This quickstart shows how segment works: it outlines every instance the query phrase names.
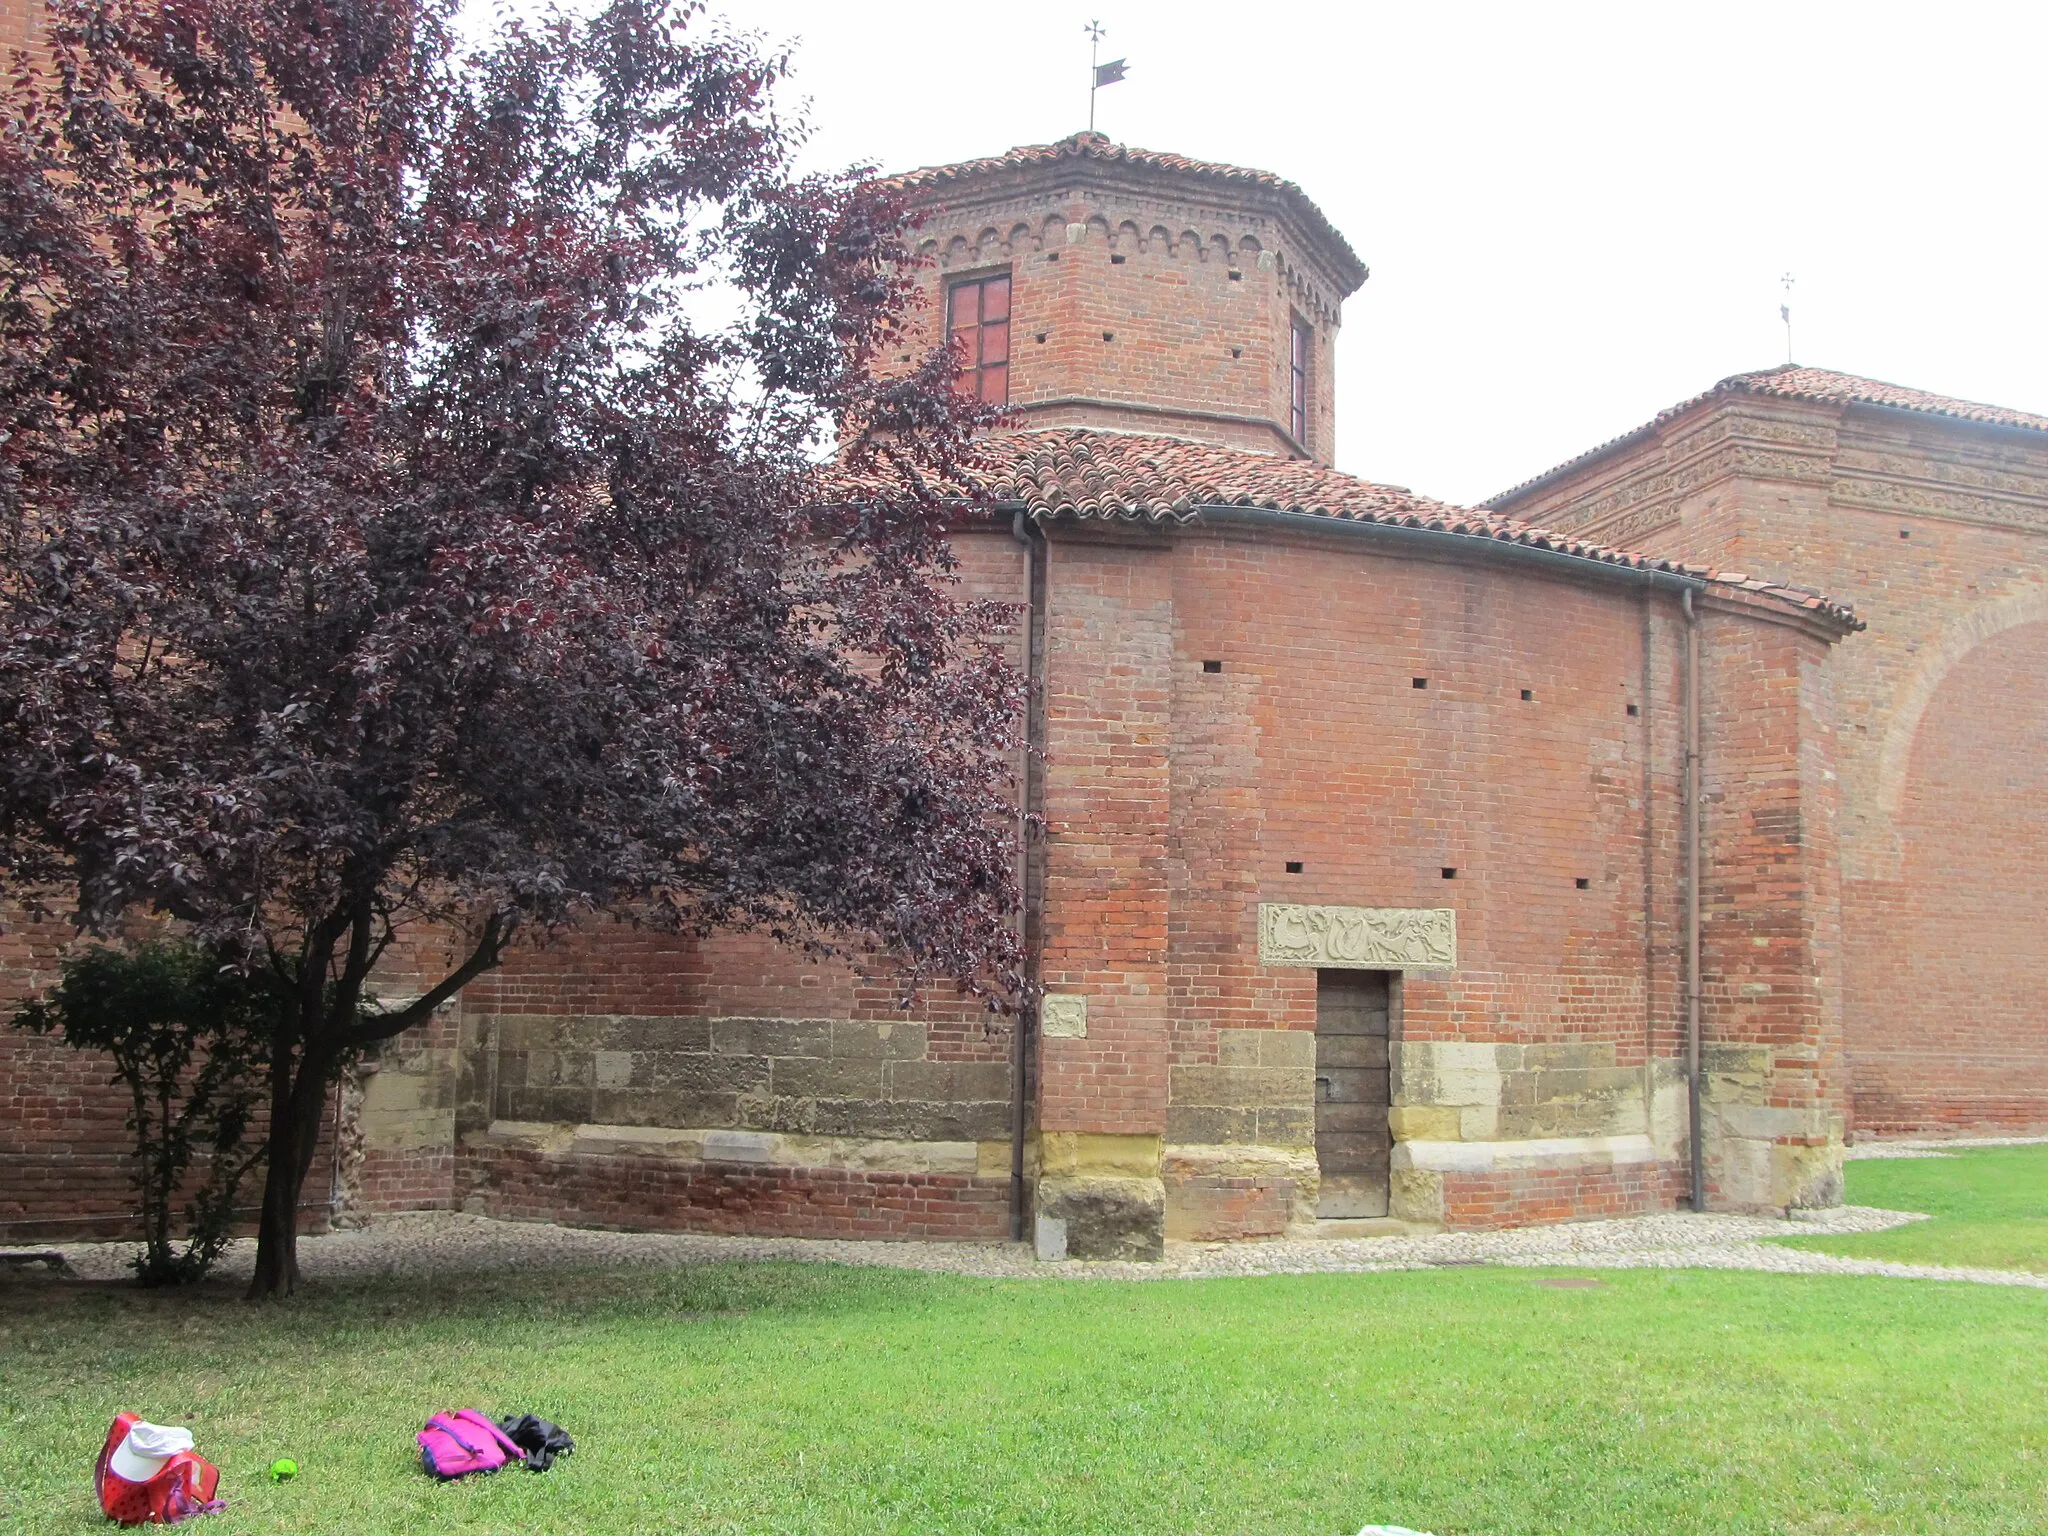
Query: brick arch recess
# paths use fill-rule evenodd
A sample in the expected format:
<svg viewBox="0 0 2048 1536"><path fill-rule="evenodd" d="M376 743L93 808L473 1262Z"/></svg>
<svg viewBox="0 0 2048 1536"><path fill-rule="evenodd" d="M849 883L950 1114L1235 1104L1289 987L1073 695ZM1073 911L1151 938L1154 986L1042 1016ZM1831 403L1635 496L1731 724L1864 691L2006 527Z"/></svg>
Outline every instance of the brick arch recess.
<svg viewBox="0 0 2048 1536"><path fill-rule="evenodd" d="M1978 648L2014 628L2048 620L2048 586L2027 588L1979 605L1952 623L1924 653L1897 691L1879 755L1874 810L1870 823L1874 845L1864 857L1869 867L1844 871L1853 877L1896 878L1900 875L1903 851L1898 830L1905 791L1924 716L1957 667Z"/></svg>
<svg viewBox="0 0 2048 1536"><path fill-rule="evenodd" d="M2042 933L2048 931L2048 689L2048 611L2032 620L2005 625L1969 646L1915 709L1916 732L1898 776L1891 822L1901 853L1896 879L1864 883L1853 938L1850 1032L1858 1128L1881 1133L1928 1129L2038 1130L2048 1125L2048 1017L2040 1008Z"/></svg>

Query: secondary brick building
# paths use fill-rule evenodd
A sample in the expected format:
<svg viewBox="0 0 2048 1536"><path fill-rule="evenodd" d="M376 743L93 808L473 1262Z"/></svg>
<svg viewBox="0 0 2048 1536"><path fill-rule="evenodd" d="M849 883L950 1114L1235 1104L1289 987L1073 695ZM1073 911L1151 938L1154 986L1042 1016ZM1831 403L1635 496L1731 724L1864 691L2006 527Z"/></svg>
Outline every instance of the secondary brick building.
<svg viewBox="0 0 2048 1536"><path fill-rule="evenodd" d="M1853 605L1870 629L1836 658L1845 1002L1855 1128L1870 1133L2048 1129L2048 1021L2034 993L2048 931L2048 464L2048 417L1961 401L1823 370L1789 366L1733 377L1637 429L1487 503L1491 509L1658 554L1808 582Z"/></svg>
<svg viewBox="0 0 2048 1536"><path fill-rule="evenodd" d="M1736 544L1710 558L1621 552L1640 539L1548 534L1497 509L1463 509L1332 470L1335 340L1365 267L1299 189L1273 176L1079 138L902 178L926 212L928 317L968 355L972 385L1013 412L988 449L1001 516L959 529L964 582L1017 608L1016 653L1039 681L1031 796L1048 832L1029 852L1027 922L1046 999L1022 1038L946 1001L902 1014L890 990L737 935L703 944L599 925L495 972L343 1095L334 1167L339 1198L363 1211L430 1204L606 1224L798 1233L1000 1238L1020 1213L1051 1252L1150 1254L1164 1237L1255 1238L1329 1219L1482 1225L1664 1208L1690 1193L1687 1020L1699 1017L1703 1193L1724 1208L1781 1208L1836 1200L1849 1110L1838 686L1857 620ZM35 1109L10 1121L0 1158L56 1169L77 1105L50 1106L47 1051L14 1039L0 1049L0 1096ZM5 1195L14 1222L71 1214L58 1176L49 1195Z"/></svg>

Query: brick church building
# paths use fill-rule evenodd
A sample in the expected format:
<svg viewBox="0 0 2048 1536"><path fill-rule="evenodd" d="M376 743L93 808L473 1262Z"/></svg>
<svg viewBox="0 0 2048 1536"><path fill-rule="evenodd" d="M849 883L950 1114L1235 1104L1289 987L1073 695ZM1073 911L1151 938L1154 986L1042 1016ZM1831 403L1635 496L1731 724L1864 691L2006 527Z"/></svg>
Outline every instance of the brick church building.
<svg viewBox="0 0 2048 1536"><path fill-rule="evenodd" d="M1163 1242L1515 1223L1665 1210L1700 1189L1711 1208L1768 1211L1838 1202L1849 1134L2048 1123L2048 1044L2018 984L2048 904L2039 678L2048 659L2048 422L1803 369L1741 377L1481 508L1461 508L1333 470L1336 339L1366 267L1300 188L1270 175L1077 138L900 178L923 212L929 316L965 353L971 385L1011 414L988 446L1001 517L959 529L963 581L1015 609L1014 654L1037 681L1027 793L1047 832L1026 851L1026 919L1044 1002L1017 1032L943 1000L904 1014L889 991L742 935L697 942L602 925L513 958L349 1083L338 1100L331 1205L360 1214L424 1206L632 1228L989 1239L1028 1233L1047 1255L1151 1257ZM118 1120L84 1067L43 1042L0 1036L0 1235L77 1235L119 1215ZM16 924L1 955L11 996L47 982L60 935Z"/></svg>

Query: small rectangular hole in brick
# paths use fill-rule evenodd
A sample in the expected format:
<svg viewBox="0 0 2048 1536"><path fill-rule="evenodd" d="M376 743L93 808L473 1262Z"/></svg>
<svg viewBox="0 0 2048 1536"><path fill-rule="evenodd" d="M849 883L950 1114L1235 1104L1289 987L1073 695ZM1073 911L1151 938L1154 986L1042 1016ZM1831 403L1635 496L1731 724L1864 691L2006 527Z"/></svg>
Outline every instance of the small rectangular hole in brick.
<svg viewBox="0 0 2048 1536"><path fill-rule="evenodd" d="M1626 706L1626 712L1628 716L1635 717L1639 715L1639 706L1635 703L1628 703Z"/></svg>
<svg viewBox="0 0 2048 1536"><path fill-rule="evenodd" d="M1036 336L1036 342L1041 345L1046 343L1048 333L1038 333Z"/></svg>
<svg viewBox="0 0 2048 1536"><path fill-rule="evenodd" d="M1218 674L1222 672L1224 666L1220 660L1203 660L1202 667L1204 672L1210 674Z"/></svg>
<svg viewBox="0 0 2048 1536"><path fill-rule="evenodd" d="M1290 874L1301 874L1304 870L1304 861L1287 861L1285 865L1286 872Z"/></svg>
<svg viewBox="0 0 2048 1536"><path fill-rule="evenodd" d="M1114 341L1114 332L1106 331L1102 333L1102 340L1106 343Z"/></svg>
<svg viewBox="0 0 2048 1536"><path fill-rule="evenodd" d="M1111 263L1119 265L1126 264L1127 258L1121 254L1115 254L1111 256Z"/></svg>
<svg viewBox="0 0 2048 1536"><path fill-rule="evenodd" d="M1525 688L1520 691L1520 699L1525 702L1533 701L1533 690Z"/></svg>
<svg viewBox="0 0 2048 1536"><path fill-rule="evenodd" d="M1446 880L1451 880L1457 877L1458 871L1456 867L1452 867L1447 866L1441 868L1441 877Z"/></svg>
<svg viewBox="0 0 2048 1536"><path fill-rule="evenodd" d="M1581 890L1589 889L1590 883L1589 879L1585 877L1579 877L1575 879L1575 888Z"/></svg>
<svg viewBox="0 0 2048 1536"><path fill-rule="evenodd" d="M1046 257L1047 262L1056 262L1060 260L1060 252L1051 252Z"/></svg>
<svg viewBox="0 0 2048 1536"><path fill-rule="evenodd" d="M1237 270L1233 270L1228 273L1230 281L1242 281L1242 272Z"/></svg>
<svg viewBox="0 0 2048 1536"><path fill-rule="evenodd" d="M1418 690L1425 689L1429 686L1427 677L1415 677L1411 679L1411 687Z"/></svg>

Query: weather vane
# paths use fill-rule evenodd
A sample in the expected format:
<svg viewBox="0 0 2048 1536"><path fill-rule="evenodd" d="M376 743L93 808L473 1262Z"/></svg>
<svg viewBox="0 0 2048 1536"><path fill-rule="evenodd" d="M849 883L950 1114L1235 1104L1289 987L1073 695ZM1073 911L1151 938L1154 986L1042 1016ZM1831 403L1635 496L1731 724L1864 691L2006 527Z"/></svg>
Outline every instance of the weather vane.
<svg viewBox="0 0 2048 1536"><path fill-rule="evenodd" d="M1092 135L1095 128L1095 96L1100 87L1122 81L1125 77L1126 59L1118 58L1106 63L1098 62L1100 40L1107 34L1098 20L1091 20L1084 29L1091 40L1091 82L1088 129Z"/></svg>
<svg viewBox="0 0 2048 1536"><path fill-rule="evenodd" d="M1794 276L1788 272L1781 277L1783 296L1780 308L1781 319L1785 327L1787 350L1787 366L1793 365L1792 323L1789 299L1795 280Z"/></svg>

